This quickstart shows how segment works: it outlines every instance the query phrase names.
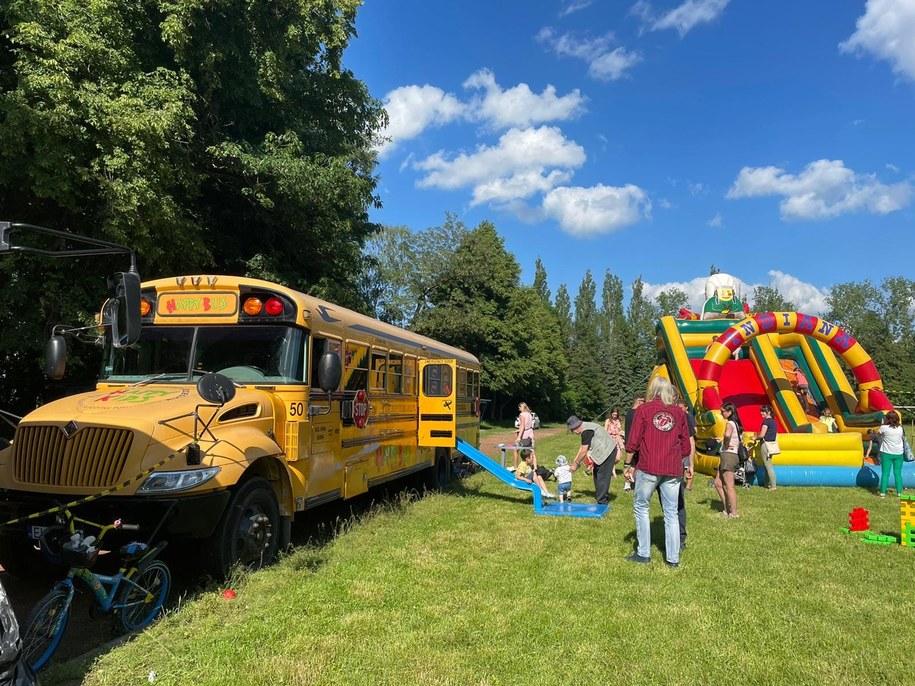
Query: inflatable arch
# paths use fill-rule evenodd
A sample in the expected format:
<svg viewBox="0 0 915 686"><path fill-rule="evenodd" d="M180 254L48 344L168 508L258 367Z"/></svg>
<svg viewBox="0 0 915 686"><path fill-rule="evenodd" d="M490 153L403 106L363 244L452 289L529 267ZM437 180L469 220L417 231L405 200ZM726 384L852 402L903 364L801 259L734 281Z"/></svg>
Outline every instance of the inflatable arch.
<svg viewBox="0 0 915 686"><path fill-rule="evenodd" d="M718 384L723 365L743 344L760 335L774 333L794 333L815 338L828 346L849 366L858 386L858 411L863 412L894 410L893 406L884 393L882 380L872 360L860 344L846 331L834 324L814 316L793 312L769 312L755 314L736 323L719 336L708 349L701 363L697 377L700 404L706 409L718 413L722 405Z"/></svg>

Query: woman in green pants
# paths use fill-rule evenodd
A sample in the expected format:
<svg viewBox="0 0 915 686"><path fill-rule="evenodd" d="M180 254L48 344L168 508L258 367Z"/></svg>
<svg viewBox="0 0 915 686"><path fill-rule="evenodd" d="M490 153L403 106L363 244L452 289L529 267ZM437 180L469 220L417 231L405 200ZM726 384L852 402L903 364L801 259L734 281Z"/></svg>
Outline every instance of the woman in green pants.
<svg viewBox="0 0 915 686"><path fill-rule="evenodd" d="M880 498L885 497L889 482L890 471L893 471L895 488L898 495L901 495L903 490L902 471L904 447L903 438L903 429L900 425L899 415L894 411L890 411L885 414L884 422L878 429L881 438L880 449L882 471L880 485Z"/></svg>

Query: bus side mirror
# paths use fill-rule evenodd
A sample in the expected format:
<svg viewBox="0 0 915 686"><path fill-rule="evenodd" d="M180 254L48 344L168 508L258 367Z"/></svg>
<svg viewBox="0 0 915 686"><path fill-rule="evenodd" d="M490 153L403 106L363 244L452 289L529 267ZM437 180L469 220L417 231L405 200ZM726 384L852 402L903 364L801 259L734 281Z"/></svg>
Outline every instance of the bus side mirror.
<svg viewBox="0 0 915 686"><path fill-rule="evenodd" d="M309 405L308 412L309 416L329 414L332 408L331 401L331 395L339 386L342 376L342 364L339 354L335 352L326 352L319 358L317 373L317 386L328 395L328 403L326 407L314 406Z"/></svg>
<svg viewBox="0 0 915 686"><path fill-rule="evenodd" d="M106 305L105 319L111 326L112 343L115 348L126 347L136 343L140 335L141 320L140 309L140 278L138 274L131 272L119 272L108 278L109 299Z"/></svg>
<svg viewBox="0 0 915 686"><path fill-rule="evenodd" d="M206 402L220 407L231 401L235 397L236 391L235 386L231 379L221 374L215 373L207 373L200 378L197 385L197 392Z"/></svg>
<svg viewBox="0 0 915 686"><path fill-rule="evenodd" d="M46 346L45 363L45 374L50 380L58 381L63 378L66 366L66 342L62 335L52 335L49 340Z"/></svg>
<svg viewBox="0 0 915 686"><path fill-rule="evenodd" d="M342 365L340 357L336 352L325 352L321 357L319 361L317 376L318 385L325 393L329 395L339 387L342 376Z"/></svg>

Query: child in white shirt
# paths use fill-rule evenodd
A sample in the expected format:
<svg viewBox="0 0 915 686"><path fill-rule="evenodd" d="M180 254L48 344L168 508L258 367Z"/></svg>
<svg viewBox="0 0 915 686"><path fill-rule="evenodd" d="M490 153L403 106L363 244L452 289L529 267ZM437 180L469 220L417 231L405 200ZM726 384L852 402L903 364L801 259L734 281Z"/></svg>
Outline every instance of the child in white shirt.
<svg viewBox="0 0 915 686"><path fill-rule="evenodd" d="M556 460L556 468L554 471L554 475L558 483L557 489L560 503L571 500L572 473L567 459L564 455L559 455Z"/></svg>

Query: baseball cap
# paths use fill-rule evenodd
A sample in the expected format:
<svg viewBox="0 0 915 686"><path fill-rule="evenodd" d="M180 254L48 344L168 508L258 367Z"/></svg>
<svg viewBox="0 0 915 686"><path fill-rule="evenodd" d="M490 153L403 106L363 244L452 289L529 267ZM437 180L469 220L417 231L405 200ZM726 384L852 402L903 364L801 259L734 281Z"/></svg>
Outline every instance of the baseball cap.
<svg viewBox="0 0 915 686"><path fill-rule="evenodd" d="M567 458L563 455L559 455L556 459L556 462L557 466L567 466L568 462Z"/></svg>

